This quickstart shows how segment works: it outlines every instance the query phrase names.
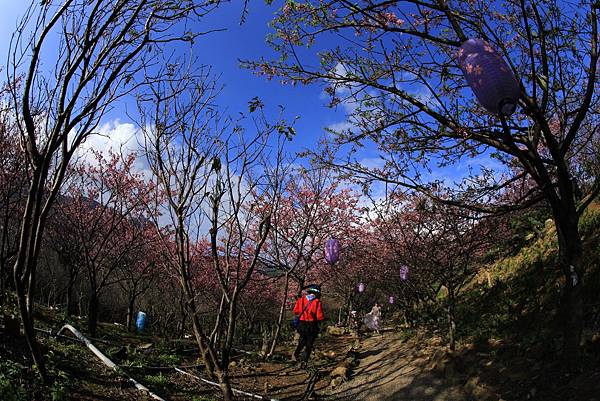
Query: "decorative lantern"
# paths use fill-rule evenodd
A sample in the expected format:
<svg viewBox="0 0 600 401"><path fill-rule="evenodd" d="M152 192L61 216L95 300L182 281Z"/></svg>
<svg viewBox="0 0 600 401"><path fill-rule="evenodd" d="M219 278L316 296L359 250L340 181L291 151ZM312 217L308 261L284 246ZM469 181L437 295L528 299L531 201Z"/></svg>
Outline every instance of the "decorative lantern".
<svg viewBox="0 0 600 401"><path fill-rule="evenodd" d="M365 288L365 284L361 282L361 283L358 284L357 287L358 292L360 293L364 292Z"/></svg>
<svg viewBox="0 0 600 401"><path fill-rule="evenodd" d="M407 266L401 266L400 269L400 277L401 281L405 281L408 279L409 267Z"/></svg>
<svg viewBox="0 0 600 401"><path fill-rule="evenodd" d="M488 43L481 39L469 39L462 44L457 55L458 63L468 83L480 104L487 110L492 113L504 116L509 116L515 111L520 94L519 85L511 69L498 52Z"/></svg>
<svg viewBox="0 0 600 401"><path fill-rule="evenodd" d="M389 296L388 302L390 303L388 304L394 304L395 302L395 297L393 296Z"/></svg>
<svg viewBox="0 0 600 401"><path fill-rule="evenodd" d="M332 265L336 263L339 259L340 249L340 245L338 240L334 238L326 240L325 247L325 258L328 263Z"/></svg>

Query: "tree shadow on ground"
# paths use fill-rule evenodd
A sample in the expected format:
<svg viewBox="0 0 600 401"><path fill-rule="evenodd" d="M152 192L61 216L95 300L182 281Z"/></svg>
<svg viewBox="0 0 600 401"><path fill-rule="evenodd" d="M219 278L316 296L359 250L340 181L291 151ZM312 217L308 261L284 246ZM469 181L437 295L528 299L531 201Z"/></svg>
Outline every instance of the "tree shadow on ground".
<svg viewBox="0 0 600 401"><path fill-rule="evenodd" d="M360 352L361 360L350 380L339 387L325 392L326 399L332 401L353 400L376 401L387 401L408 400L417 401L466 400L459 386L448 385L445 379L429 368L429 358L419 350L415 343L406 343L398 333L389 332L383 336L366 338L362 345L367 351Z"/></svg>

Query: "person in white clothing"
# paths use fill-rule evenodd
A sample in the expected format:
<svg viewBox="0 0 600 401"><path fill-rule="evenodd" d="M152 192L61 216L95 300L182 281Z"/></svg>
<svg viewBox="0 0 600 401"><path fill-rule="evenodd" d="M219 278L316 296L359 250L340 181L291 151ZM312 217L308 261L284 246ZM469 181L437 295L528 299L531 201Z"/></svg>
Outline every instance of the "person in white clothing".
<svg viewBox="0 0 600 401"><path fill-rule="evenodd" d="M378 334L380 329L381 321L381 306L377 303L375 303L370 312L364 316L364 321L365 325L371 330Z"/></svg>

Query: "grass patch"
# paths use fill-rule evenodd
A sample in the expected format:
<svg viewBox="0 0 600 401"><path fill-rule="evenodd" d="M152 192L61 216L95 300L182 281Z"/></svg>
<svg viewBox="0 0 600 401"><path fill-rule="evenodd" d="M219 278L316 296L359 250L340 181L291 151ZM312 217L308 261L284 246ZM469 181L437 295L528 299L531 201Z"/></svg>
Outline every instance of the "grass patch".
<svg viewBox="0 0 600 401"><path fill-rule="evenodd" d="M161 373L154 375L148 375L144 376L144 383L150 386L158 387L162 387L166 386L169 382L169 380L166 376Z"/></svg>
<svg viewBox="0 0 600 401"><path fill-rule="evenodd" d="M180 363L181 357L177 355L173 354L160 354L156 358L159 363L163 365L177 365Z"/></svg>
<svg viewBox="0 0 600 401"><path fill-rule="evenodd" d="M457 307L458 322L457 333L461 340L477 342L493 338L502 338L511 339L526 346L530 343L538 343L542 337L553 341L561 331L558 321L559 305L564 281L563 274L557 267L558 247L556 229L552 220L547 218L541 229L537 226L524 236L529 238L526 244L513 254L498 260L487 266L465 291ZM584 303L591 306L600 304L600 296L594 284L600 279L600 204L592 204L581 217L579 228L583 238L584 252L583 262L586 270L584 278ZM594 316L599 311L589 309L585 311L586 316ZM484 273L490 274L492 286L488 286ZM555 348L560 344L550 344ZM587 321L588 326L592 323Z"/></svg>

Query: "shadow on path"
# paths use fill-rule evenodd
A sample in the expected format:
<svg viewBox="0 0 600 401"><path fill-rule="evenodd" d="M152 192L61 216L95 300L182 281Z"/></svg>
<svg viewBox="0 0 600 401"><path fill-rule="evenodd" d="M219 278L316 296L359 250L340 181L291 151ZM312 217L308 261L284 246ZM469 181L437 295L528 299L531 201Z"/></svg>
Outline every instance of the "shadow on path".
<svg viewBox="0 0 600 401"><path fill-rule="evenodd" d="M324 394L329 401L355 400L368 401L396 401L400 400L423 401L443 401L447 400L460 401L468 400L462 386L448 384L445 379L428 367L429 359L411 343L404 342L397 333L391 332L364 340L362 347L367 350L360 353L360 363L349 381L334 389L330 389Z"/></svg>

